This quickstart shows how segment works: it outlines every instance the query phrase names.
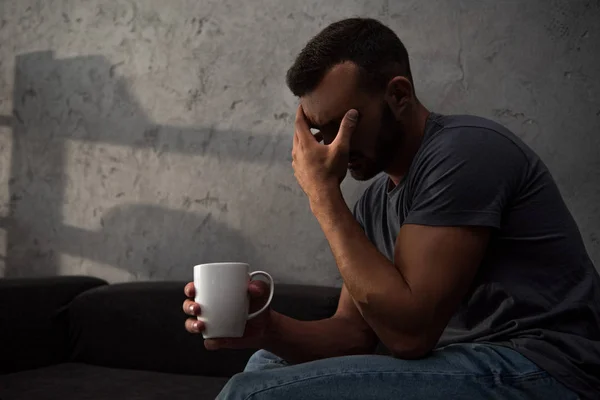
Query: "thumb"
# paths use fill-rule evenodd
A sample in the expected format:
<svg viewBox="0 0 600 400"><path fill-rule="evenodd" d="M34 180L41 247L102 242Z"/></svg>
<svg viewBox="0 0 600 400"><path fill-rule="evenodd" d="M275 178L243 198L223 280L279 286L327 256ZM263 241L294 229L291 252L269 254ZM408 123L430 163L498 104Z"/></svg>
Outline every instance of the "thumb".
<svg viewBox="0 0 600 400"><path fill-rule="evenodd" d="M334 144L347 150L350 146L350 140L358 122L359 114L357 110L352 109L347 112L342 120L338 133L333 143Z"/></svg>

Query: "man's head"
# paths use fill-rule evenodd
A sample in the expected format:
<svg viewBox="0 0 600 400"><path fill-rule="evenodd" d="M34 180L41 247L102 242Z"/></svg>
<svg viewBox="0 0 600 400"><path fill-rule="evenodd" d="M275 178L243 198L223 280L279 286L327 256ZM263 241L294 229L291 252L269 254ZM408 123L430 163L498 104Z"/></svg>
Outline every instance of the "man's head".
<svg viewBox="0 0 600 400"><path fill-rule="evenodd" d="M308 42L287 73L287 84L291 91L300 98L303 110L312 127L320 131L326 144L330 143L337 132L342 118L349 109L357 109L360 115L358 124L351 141L349 168L353 177L359 180L369 179L389 167L401 146L404 135L404 124L417 100L414 92L407 51L403 44L394 32L376 20L361 18L352 18L333 23Z"/></svg>

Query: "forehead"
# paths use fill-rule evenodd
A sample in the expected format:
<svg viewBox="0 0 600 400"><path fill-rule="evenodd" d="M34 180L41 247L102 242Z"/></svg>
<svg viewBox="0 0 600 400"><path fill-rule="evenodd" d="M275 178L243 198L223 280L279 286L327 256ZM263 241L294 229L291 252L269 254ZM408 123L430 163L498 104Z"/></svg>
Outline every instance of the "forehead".
<svg viewBox="0 0 600 400"><path fill-rule="evenodd" d="M301 102L303 110L309 121L315 126L322 126L333 120L341 119L345 113L349 109L357 107L359 100L358 82L359 74L358 67L352 63L347 62L335 66L330 70L325 75L317 88L310 93L301 98Z"/></svg>

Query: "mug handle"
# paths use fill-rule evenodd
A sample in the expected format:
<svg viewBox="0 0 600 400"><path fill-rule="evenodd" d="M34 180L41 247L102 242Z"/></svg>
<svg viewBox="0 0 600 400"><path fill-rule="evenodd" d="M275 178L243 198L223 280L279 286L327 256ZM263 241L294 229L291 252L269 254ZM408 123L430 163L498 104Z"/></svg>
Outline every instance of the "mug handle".
<svg viewBox="0 0 600 400"><path fill-rule="evenodd" d="M264 306L259 310L252 313L248 315L247 320L249 320L257 316L261 313L265 311L270 304L272 300L274 293L274 283L273 279L269 273L262 271L255 271L249 274L250 277L250 281L256 275L262 275L266 277L269 281L270 291L268 299Z"/></svg>

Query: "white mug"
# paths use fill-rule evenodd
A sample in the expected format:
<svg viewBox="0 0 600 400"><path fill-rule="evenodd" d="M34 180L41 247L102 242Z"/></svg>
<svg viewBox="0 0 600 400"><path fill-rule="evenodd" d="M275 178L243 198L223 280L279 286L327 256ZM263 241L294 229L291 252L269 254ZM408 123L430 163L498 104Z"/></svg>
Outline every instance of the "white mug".
<svg viewBox="0 0 600 400"><path fill-rule="evenodd" d="M204 323L205 327L203 334L204 339L229 337L234 338L243 336L247 320L252 319L267 309L272 301L274 290L274 283L272 278L267 272L261 271L250 272L250 264L235 262L201 264L194 267L195 302L200 305L200 315L196 318ZM270 290L267 302L260 310L249 314L249 305L248 284L254 275L262 275L269 279Z"/></svg>

